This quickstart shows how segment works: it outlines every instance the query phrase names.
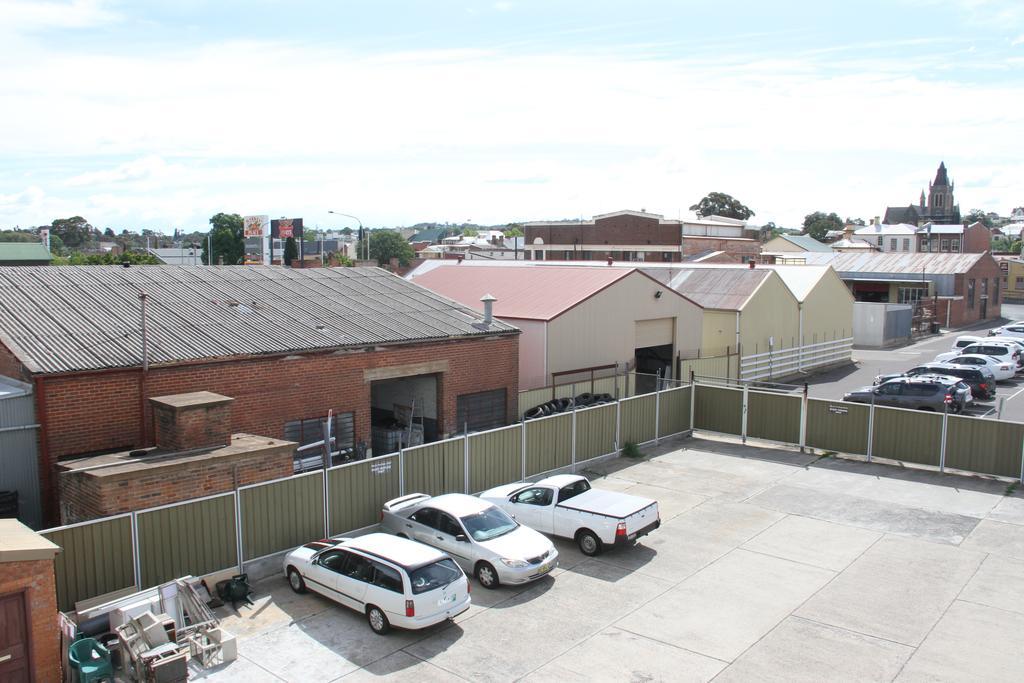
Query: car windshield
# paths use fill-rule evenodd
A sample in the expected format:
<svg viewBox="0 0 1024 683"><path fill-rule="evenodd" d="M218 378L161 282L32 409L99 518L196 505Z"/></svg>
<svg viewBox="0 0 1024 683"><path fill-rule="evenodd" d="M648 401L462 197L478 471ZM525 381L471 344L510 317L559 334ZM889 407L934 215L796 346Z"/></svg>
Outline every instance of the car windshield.
<svg viewBox="0 0 1024 683"><path fill-rule="evenodd" d="M518 523L506 513L498 508L491 506L475 514L460 518L465 528L474 540L480 542L486 541L506 534L518 527Z"/></svg>
<svg viewBox="0 0 1024 683"><path fill-rule="evenodd" d="M419 594L448 585L459 578L462 574L457 565L449 558L445 558L434 563L419 568L409 573L413 594Z"/></svg>

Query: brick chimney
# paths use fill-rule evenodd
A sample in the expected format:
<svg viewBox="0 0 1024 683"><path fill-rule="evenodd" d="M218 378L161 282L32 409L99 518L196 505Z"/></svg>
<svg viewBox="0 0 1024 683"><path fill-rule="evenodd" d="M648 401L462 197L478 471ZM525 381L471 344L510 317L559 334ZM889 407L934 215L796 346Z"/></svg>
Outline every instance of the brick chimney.
<svg viewBox="0 0 1024 683"><path fill-rule="evenodd" d="M155 426L155 439L157 448L169 451L181 451L212 447L223 446L231 443L231 405L233 398L206 391L196 392L150 398Z"/></svg>

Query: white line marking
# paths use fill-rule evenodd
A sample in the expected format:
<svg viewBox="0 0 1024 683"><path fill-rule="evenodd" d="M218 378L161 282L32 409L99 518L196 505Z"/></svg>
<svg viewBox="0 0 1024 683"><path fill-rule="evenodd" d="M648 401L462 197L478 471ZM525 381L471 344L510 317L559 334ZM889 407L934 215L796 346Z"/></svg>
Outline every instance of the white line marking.
<svg viewBox="0 0 1024 683"><path fill-rule="evenodd" d="M1022 388L1007 398L1006 401L1012 400L1014 398L1022 393L1024 393L1024 388Z"/></svg>

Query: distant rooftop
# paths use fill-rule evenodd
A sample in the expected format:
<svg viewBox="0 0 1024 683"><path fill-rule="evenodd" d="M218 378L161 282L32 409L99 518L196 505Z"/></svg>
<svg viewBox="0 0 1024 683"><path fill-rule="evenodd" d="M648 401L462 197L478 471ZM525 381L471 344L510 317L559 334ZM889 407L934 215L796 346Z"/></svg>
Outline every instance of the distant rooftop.
<svg viewBox="0 0 1024 683"><path fill-rule="evenodd" d="M37 264L41 262L49 263L52 259L50 252L42 242L0 242L0 262L27 262Z"/></svg>

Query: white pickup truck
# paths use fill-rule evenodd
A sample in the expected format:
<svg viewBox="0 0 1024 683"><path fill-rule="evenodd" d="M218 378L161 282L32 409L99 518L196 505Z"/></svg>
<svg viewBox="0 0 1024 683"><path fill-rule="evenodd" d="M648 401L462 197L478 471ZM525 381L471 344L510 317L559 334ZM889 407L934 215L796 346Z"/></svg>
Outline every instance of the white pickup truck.
<svg viewBox="0 0 1024 683"><path fill-rule="evenodd" d="M657 501L623 493L592 488L586 477L574 475L555 475L533 483L523 482L500 486L481 493L480 497L509 513L521 523L543 533L575 540L582 552L589 556L597 555L607 546L629 545L661 525Z"/></svg>

